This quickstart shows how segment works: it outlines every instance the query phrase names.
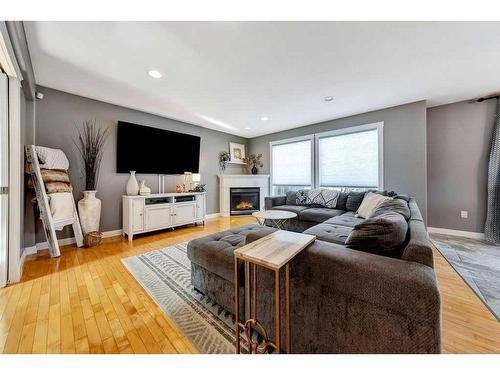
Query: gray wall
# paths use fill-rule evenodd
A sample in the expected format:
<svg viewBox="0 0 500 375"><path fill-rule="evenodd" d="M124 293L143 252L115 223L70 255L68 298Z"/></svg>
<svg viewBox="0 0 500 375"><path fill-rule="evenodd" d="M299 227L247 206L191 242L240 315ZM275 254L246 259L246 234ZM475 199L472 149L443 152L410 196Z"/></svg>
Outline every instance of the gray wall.
<svg viewBox="0 0 500 375"><path fill-rule="evenodd" d="M219 212L218 183L218 153L223 150L228 150L229 142L247 143L246 139L228 134L118 106L43 87L37 89L45 94L44 99L37 101L36 116L36 135L37 145L62 149L66 154L70 162L70 176L74 189L75 200L81 199L84 181L80 171L81 162L73 142L76 135L75 126L81 125L84 120L96 119L104 125L110 127L111 134L104 155L99 180L97 197L102 200L101 230L106 231L121 229L121 195L125 193L125 188L129 174L116 174L116 125L119 120L201 136L200 171L203 183L207 183L207 214ZM137 178L146 180L146 185L152 188L153 193L158 191L158 175L138 175ZM165 180L167 191L173 191L176 184L182 183L182 178L178 176L167 176ZM240 166L228 165L227 173L243 173ZM37 242L45 241L43 232L38 224L37 233ZM72 236L71 230L61 233L61 238Z"/></svg>
<svg viewBox="0 0 500 375"><path fill-rule="evenodd" d="M384 121L384 185L386 189L405 192L414 196L425 219L426 215L427 199L426 177L426 107L425 100L413 103L399 106L320 123L255 138L249 140L249 152L263 154L264 167L261 173L269 173L269 142L294 137L365 124Z"/></svg>
<svg viewBox="0 0 500 375"><path fill-rule="evenodd" d="M428 109L427 124L428 202L428 226L434 227L476 232L484 232L484 225L486 218L487 170L490 144L494 122L496 104L494 99L480 103L460 102ZM463 210L468 211L469 219L462 219L459 212Z"/></svg>

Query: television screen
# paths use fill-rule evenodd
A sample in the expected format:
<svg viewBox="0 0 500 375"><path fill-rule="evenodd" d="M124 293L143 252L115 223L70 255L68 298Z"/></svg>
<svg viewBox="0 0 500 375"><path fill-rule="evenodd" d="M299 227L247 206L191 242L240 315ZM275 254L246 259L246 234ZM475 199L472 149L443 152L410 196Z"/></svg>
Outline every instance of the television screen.
<svg viewBox="0 0 500 375"><path fill-rule="evenodd" d="M200 137L130 123L119 121L117 135L117 173L128 173L135 170L138 174L182 174L186 172L199 173Z"/></svg>

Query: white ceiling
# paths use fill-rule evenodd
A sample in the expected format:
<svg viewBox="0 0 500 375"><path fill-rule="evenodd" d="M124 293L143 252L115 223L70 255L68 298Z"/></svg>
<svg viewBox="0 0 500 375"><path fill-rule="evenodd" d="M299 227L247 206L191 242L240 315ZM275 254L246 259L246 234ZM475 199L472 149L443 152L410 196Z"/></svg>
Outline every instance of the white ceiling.
<svg viewBox="0 0 500 375"><path fill-rule="evenodd" d="M500 22L484 23L459 22L295 22L24 22L37 83L44 86L184 121L205 127L250 137L420 100L426 100L430 107L500 91ZM152 68L164 74L162 79L151 78L147 73ZM322 98L332 95L334 101L326 102ZM260 121L263 116L269 117L268 121Z"/></svg>

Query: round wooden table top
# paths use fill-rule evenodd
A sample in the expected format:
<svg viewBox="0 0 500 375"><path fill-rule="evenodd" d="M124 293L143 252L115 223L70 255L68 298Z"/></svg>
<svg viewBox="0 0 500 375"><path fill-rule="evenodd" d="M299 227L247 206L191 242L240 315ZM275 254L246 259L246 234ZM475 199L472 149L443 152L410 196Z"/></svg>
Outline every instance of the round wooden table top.
<svg viewBox="0 0 500 375"><path fill-rule="evenodd" d="M269 219L270 220L276 220L291 219L297 217L297 214L289 211L279 210L267 210L263 211L258 211L251 214L258 219L263 220Z"/></svg>

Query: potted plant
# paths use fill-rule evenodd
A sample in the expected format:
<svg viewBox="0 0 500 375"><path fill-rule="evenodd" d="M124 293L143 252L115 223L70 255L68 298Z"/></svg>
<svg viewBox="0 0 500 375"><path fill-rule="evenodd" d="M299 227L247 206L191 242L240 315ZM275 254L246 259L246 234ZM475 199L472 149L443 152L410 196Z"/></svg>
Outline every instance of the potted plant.
<svg viewBox="0 0 500 375"><path fill-rule="evenodd" d="M261 162L262 154L250 154L249 156L244 158L243 161L247 164L252 167L251 169L251 173L255 175L256 174L258 173L258 168L256 167L263 167L263 163Z"/></svg>
<svg viewBox="0 0 500 375"><path fill-rule="evenodd" d="M92 232L99 232L100 217L101 211L101 201L96 197L100 166L105 146L109 133L107 128L103 128L98 125L96 120L88 120L83 123L82 129L77 129L78 135L77 139L74 141L83 162L82 174L85 180L85 190L83 191L84 197L78 203L78 208L82 229L85 234Z"/></svg>
<svg viewBox="0 0 500 375"><path fill-rule="evenodd" d="M221 171L224 172L226 168L226 164L231 160L230 155L230 153L226 151L222 151L219 155L219 163Z"/></svg>

